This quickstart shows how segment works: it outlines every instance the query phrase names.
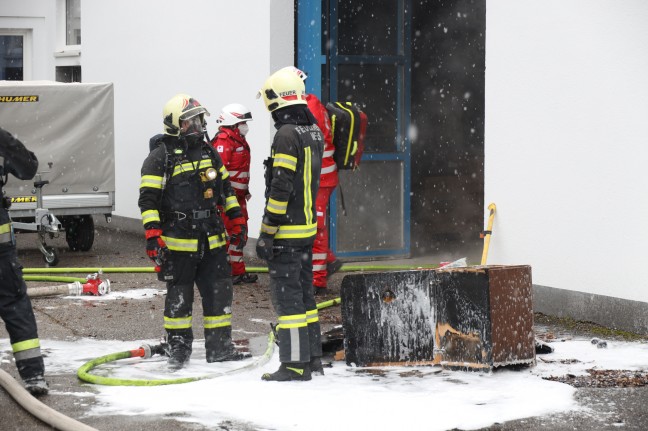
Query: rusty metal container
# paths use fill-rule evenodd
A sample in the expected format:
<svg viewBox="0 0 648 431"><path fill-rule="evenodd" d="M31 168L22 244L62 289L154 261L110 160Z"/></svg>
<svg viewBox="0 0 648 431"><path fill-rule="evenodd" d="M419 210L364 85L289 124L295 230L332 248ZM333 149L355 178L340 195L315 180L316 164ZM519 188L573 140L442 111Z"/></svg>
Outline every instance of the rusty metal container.
<svg viewBox="0 0 648 431"><path fill-rule="evenodd" d="M507 365L535 363L531 277L531 266L489 266L349 275L343 279L341 297L346 363L361 366L438 364L455 368L486 369Z"/></svg>

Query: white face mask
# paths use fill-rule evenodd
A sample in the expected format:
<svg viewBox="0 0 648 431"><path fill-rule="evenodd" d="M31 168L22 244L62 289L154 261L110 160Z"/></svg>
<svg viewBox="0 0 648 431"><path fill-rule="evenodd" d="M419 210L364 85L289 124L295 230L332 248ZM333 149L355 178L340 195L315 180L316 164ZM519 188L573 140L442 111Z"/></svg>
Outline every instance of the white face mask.
<svg viewBox="0 0 648 431"><path fill-rule="evenodd" d="M241 135L244 136L248 133L249 129L249 126L245 123L243 123L238 126L238 129Z"/></svg>

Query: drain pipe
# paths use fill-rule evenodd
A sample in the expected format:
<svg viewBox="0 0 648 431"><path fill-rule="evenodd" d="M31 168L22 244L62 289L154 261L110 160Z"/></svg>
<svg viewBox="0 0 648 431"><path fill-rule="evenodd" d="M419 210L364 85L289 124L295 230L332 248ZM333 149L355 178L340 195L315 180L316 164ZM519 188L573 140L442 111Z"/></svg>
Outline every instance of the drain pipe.
<svg viewBox="0 0 648 431"><path fill-rule="evenodd" d="M13 377L3 370L0 370L0 384L16 402L28 412L43 422L58 430L65 431L98 431L97 429L64 415L39 401L27 392Z"/></svg>

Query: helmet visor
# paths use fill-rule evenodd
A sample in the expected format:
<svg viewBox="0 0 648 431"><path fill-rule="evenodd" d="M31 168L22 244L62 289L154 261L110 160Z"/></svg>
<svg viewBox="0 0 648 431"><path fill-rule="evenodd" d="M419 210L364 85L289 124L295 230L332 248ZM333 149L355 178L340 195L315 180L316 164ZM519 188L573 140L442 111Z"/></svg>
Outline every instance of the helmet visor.
<svg viewBox="0 0 648 431"><path fill-rule="evenodd" d="M202 116L195 116L185 120L181 120L181 129L180 134L184 136L196 136L204 134L202 120Z"/></svg>

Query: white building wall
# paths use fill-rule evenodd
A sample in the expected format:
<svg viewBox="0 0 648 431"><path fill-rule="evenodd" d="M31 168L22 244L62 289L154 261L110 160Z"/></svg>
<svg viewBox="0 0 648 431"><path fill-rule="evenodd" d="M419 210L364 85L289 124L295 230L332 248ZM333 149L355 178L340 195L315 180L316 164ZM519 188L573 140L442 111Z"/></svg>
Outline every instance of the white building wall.
<svg viewBox="0 0 648 431"><path fill-rule="evenodd" d="M256 94L269 74L277 68L293 64L293 2L289 0L246 0L230 1L186 0L181 2L169 0L115 0L107 2L82 2L82 70L84 82L114 82L115 99L116 215L140 219L138 200L141 164L148 153L148 138L162 131L162 109L167 100L177 93L188 93L201 102L212 114L208 119L209 133L212 138L217 130L215 122L222 106L235 102L241 103L252 111L253 119L248 137L252 151L250 218L250 235L256 237L260 224L264 201L263 160L268 156L273 130L270 116L265 109L262 99L256 100Z"/></svg>
<svg viewBox="0 0 648 431"><path fill-rule="evenodd" d="M496 203L497 209L488 259L488 264L531 264L533 271L533 284L648 302L648 280L644 275L648 237L648 132L648 3L644 0L489 0L487 4L486 61L485 204Z"/></svg>
<svg viewBox="0 0 648 431"><path fill-rule="evenodd" d="M56 2L49 0L3 0L0 4L0 34L23 34L24 80L54 80L56 63L55 52L57 51Z"/></svg>

